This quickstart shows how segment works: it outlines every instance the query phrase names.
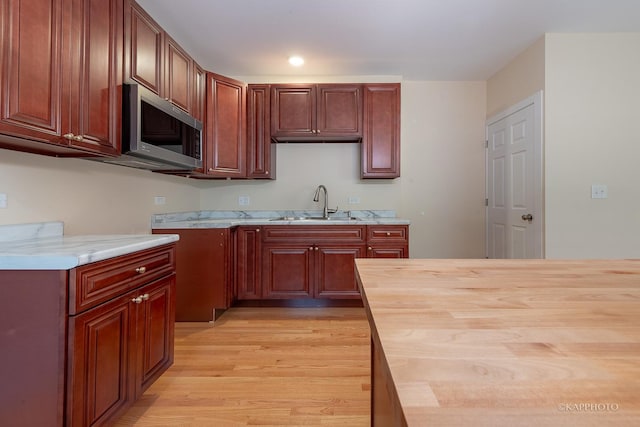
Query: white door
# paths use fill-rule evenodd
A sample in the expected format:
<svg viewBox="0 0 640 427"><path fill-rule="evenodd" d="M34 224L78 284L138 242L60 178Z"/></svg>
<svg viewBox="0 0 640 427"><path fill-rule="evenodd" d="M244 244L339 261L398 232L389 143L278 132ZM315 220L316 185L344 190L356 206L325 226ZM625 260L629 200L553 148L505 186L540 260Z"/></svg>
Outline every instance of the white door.
<svg viewBox="0 0 640 427"><path fill-rule="evenodd" d="M538 94L516 105L487 122L487 258L543 258L542 157L542 93Z"/></svg>

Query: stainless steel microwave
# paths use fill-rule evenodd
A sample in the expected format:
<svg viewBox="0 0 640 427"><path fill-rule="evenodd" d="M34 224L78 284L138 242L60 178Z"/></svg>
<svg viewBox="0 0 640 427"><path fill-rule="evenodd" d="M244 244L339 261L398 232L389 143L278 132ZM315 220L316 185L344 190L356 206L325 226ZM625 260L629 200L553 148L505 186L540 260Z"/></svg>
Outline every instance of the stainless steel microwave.
<svg viewBox="0 0 640 427"><path fill-rule="evenodd" d="M123 84L122 156L115 158L103 158L99 161L138 168L156 170L191 170L202 167L202 123L184 111L147 89L137 84Z"/></svg>

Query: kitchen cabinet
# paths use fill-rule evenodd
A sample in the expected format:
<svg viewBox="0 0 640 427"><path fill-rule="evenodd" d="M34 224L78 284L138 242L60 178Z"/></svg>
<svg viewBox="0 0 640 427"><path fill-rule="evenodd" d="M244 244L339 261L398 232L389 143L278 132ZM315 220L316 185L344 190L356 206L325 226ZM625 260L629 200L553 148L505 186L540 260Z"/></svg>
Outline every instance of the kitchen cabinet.
<svg viewBox="0 0 640 427"><path fill-rule="evenodd" d="M262 298L267 299L312 298L337 298L342 299L359 298L353 266L355 257L365 257L365 226L289 226L264 226L262 246L263 259L262 268Z"/></svg>
<svg viewBox="0 0 640 427"><path fill-rule="evenodd" d="M367 228L367 257L372 258L409 258L408 239L408 225L369 225Z"/></svg>
<svg viewBox="0 0 640 427"><path fill-rule="evenodd" d="M317 225L309 226L295 225L241 226L236 229L236 283L238 300L282 299L299 298L346 299L359 298L353 267L355 258L408 258L408 225L372 225Z"/></svg>
<svg viewBox="0 0 640 427"><path fill-rule="evenodd" d="M125 0L124 30L124 63L126 79L142 85L178 107L193 115L194 109L194 97L198 98L200 94L194 92L194 88L199 87L195 70L195 61L134 0Z"/></svg>
<svg viewBox="0 0 640 427"><path fill-rule="evenodd" d="M211 177L234 178L243 178L246 174L246 85L242 82L212 73L207 73L206 94L206 101L205 140L204 144L205 164L204 169L207 176Z"/></svg>
<svg viewBox="0 0 640 427"><path fill-rule="evenodd" d="M196 63L194 61L194 83L192 93L192 97L193 105L192 103L191 113L193 117L202 122L204 122L205 114L206 83L206 71Z"/></svg>
<svg viewBox="0 0 640 427"><path fill-rule="evenodd" d="M362 136L362 123L363 119L362 102L362 86L355 84L334 84L300 85L289 84L285 85L271 85L271 137L284 141L359 141Z"/></svg>
<svg viewBox="0 0 640 427"><path fill-rule="evenodd" d="M361 178L395 178L400 176L400 84L388 84L367 84L363 85L364 113L364 123L361 152Z"/></svg>
<svg viewBox="0 0 640 427"><path fill-rule="evenodd" d="M248 85L247 92L247 148L246 165L247 169L246 174L247 178L257 178L276 179L276 169L275 165L276 157L276 144L272 143L271 139L270 116L270 109L271 89L270 85Z"/></svg>
<svg viewBox="0 0 640 427"><path fill-rule="evenodd" d="M120 124L121 108L123 4L121 0L98 1L94 0L36 0L28 2L21 0L3 1L0 17L3 43L0 52L0 97L1 101L0 124L0 147L42 154L62 156L116 155L120 152Z"/></svg>
<svg viewBox="0 0 640 427"><path fill-rule="evenodd" d="M262 245L262 226L240 226L235 230L236 252L235 260L236 278L236 291L238 300L253 299L262 299L261 277Z"/></svg>
<svg viewBox="0 0 640 427"><path fill-rule="evenodd" d="M0 270L1 291L0 308L3 332L0 337L3 350L0 354L3 380L13 387L0 391L0 416L5 425L55 425L84 426L109 424L125 411L173 362L175 299L175 259L174 244L169 244L80 266L70 270Z"/></svg>
<svg viewBox="0 0 640 427"><path fill-rule="evenodd" d="M211 228L209 229L154 229L153 234L178 234L180 238L176 245L176 321L214 321L216 313L230 307L234 299L233 244L232 230L227 228Z"/></svg>

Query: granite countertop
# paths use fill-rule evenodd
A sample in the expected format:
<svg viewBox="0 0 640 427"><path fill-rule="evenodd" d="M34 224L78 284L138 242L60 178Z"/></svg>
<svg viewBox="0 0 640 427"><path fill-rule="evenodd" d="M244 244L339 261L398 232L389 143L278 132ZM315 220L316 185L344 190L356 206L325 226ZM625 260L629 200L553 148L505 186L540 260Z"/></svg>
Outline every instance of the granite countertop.
<svg viewBox="0 0 640 427"><path fill-rule="evenodd" d="M82 265L178 241L179 235L148 234L144 235L98 235L64 236L62 222L48 222L44 223L9 225L0 226L0 270L66 270Z"/></svg>
<svg viewBox="0 0 640 427"><path fill-rule="evenodd" d="M640 425L640 260L503 260L355 259L358 279L371 328L374 345L385 355L379 370L387 369L393 383L386 390L395 390L397 399L408 426L440 425L491 426L567 426ZM382 418L386 408L378 405Z"/></svg>
<svg viewBox="0 0 640 427"><path fill-rule="evenodd" d="M330 215L330 220L318 219L309 219L323 216L321 211L293 210L282 210L278 211L199 211L161 214L157 214L152 217L151 228L156 229L210 228L226 228L244 225L371 225L407 225L411 222L407 219L397 218L394 211L382 210L363 210L341 211ZM295 218L305 218L303 221Z"/></svg>

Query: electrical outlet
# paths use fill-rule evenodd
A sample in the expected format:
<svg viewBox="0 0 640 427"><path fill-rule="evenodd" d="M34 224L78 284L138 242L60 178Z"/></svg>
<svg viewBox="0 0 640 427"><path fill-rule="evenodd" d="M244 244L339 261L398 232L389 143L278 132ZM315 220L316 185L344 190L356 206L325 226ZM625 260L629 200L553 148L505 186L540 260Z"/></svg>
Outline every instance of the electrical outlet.
<svg viewBox="0 0 640 427"><path fill-rule="evenodd" d="M348 204L359 204L360 202L360 197L356 196L349 196L348 199Z"/></svg>
<svg viewBox="0 0 640 427"><path fill-rule="evenodd" d="M591 198L594 199L606 199L608 196L608 190L607 185L595 185L595 184L591 186Z"/></svg>
<svg viewBox="0 0 640 427"><path fill-rule="evenodd" d="M154 199L154 204L157 205L165 205L166 203L166 197L162 196L155 196Z"/></svg>
<svg viewBox="0 0 640 427"><path fill-rule="evenodd" d="M242 206L246 206L250 205L250 197L248 196L239 196L238 199L238 205Z"/></svg>

